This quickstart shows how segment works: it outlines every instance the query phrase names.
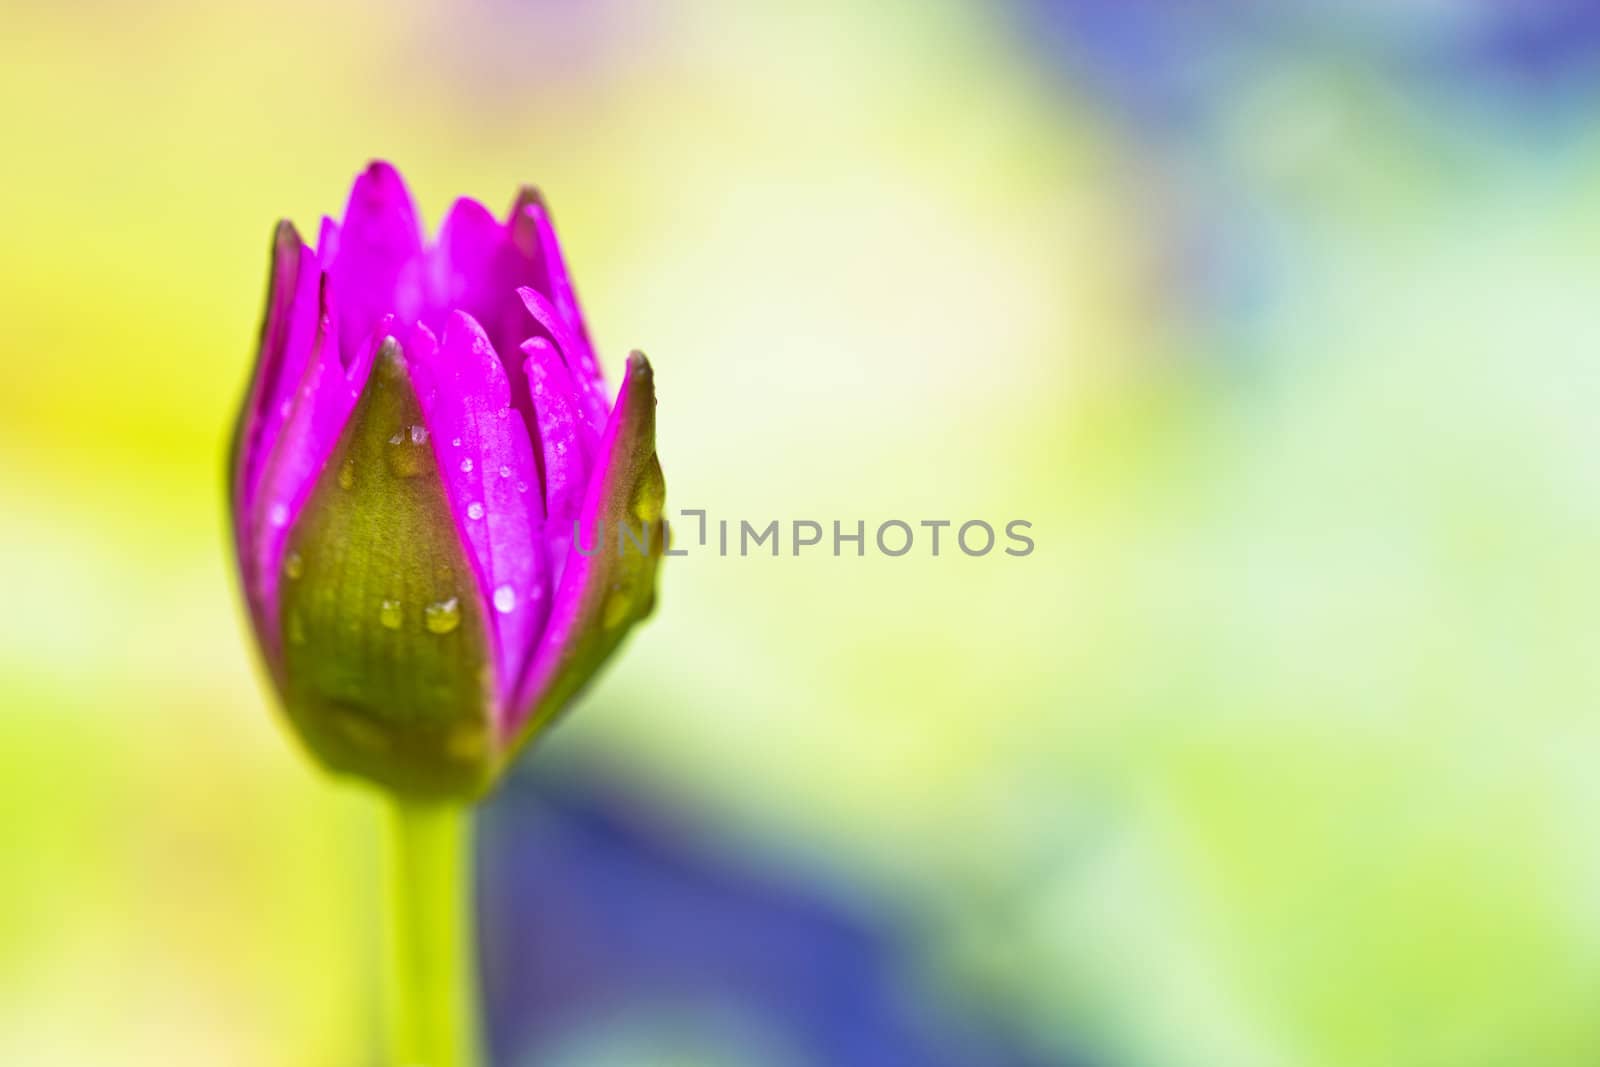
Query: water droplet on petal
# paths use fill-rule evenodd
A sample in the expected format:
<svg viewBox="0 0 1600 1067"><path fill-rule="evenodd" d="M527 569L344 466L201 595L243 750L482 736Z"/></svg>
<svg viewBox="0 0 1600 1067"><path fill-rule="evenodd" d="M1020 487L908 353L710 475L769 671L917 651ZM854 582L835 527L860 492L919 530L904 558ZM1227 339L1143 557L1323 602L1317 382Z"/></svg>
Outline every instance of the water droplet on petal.
<svg viewBox="0 0 1600 1067"><path fill-rule="evenodd" d="M452 439L452 446L458 448L462 446L462 440L459 436Z"/></svg>
<svg viewBox="0 0 1600 1067"><path fill-rule="evenodd" d="M396 600L386 599L380 604L379 619L381 624L386 628L392 630L397 630L401 627L403 620L403 611L401 603Z"/></svg>
<svg viewBox="0 0 1600 1067"><path fill-rule="evenodd" d="M282 527L287 525L289 517L289 510L286 504L280 502L272 505L269 512L269 521L273 527Z"/></svg>
<svg viewBox="0 0 1600 1067"><path fill-rule="evenodd" d="M296 552L289 552L284 560L283 567L284 574L290 579L295 580L302 576L304 568L303 560L300 554Z"/></svg>
<svg viewBox="0 0 1600 1067"><path fill-rule="evenodd" d="M469 458L461 460L460 469L462 473L471 473L474 467L473 461Z"/></svg>
<svg viewBox="0 0 1600 1067"><path fill-rule="evenodd" d="M517 602L517 597L514 588L508 584L502 584L495 589L493 595L493 601L495 609L502 614L508 614L515 610Z"/></svg>
<svg viewBox="0 0 1600 1067"><path fill-rule="evenodd" d="M484 513L484 508L482 503L475 501L468 505L467 513L469 518L475 520L483 519Z"/></svg>
<svg viewBox="0 0 1600 1067"><path fill-rule="evenodd" d="M500 478L509 478L512 472L510 467L507 465L502 465L499 469Z"/></svg>
<svg viewBox="0 0 1600 1067"><path fill-rule="evenodd" d="M519 493L525 493L528 488L526 481L518 481L516 488Z"/></svg>
<svg viewBox="0 0 1600 1067"><path fill-rule="evenodd" d="M423 445L428 441L429 433L425 426L418 424L410 427L410 436L411 442L415 445Z"/></svg>
<svg viewBox="0 0 1600 1067"><path fill-rule="evenodd" d="M446 634L456 629L460 622L459 602L455 596L447 600L429 604L424 608L425 627L434 634Z"/></svg>

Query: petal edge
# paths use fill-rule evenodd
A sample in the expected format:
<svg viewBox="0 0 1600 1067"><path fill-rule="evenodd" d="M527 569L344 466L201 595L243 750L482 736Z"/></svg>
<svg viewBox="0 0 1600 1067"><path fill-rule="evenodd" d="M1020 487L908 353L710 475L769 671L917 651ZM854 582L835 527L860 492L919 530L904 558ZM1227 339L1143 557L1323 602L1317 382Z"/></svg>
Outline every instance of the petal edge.
<svg viewBox="0 0 1600 1067"><path fill-rule="evenodd" d="M655 577L665 546L665 526L662 520L665 485L655 446L655 393L652 367L641 352L631 353L618 396L602 438L599 461L588 487L579 528L591 551L587 552L576 541L571 547L545 631L523 682L503 750L507 759L544 728L592 677L621 642L632 625L649 615L655 606ZM622 523L632 533L623 537ZM642 537L643 549L633 538Z"/></svg>

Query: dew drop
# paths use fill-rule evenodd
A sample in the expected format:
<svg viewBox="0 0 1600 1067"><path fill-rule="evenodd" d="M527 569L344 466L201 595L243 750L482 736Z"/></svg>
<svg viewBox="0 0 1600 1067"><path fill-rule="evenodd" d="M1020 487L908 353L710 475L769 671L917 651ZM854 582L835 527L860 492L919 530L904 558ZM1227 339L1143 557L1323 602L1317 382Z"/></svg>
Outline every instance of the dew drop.
<svg viewBox="0 0 1600 1067"><path fill-rule="evenodd" d="M302 576L304 568L303 560L300 554L296 552L291 552L284 558L283 570L285 575L292 580L298 579Z"/></svg>
<svg viewBox="0 0 1600 1067"><path fill-rule="evenodd" d="M511 468L507 465L502 465L499 469L499 474L501 478L509 478L512 473Z"/></svg>
<svg viewBox="0 0 1600 1067"><path fill-rule="evenodd" d="M461 460L460 469L462 473L471 473L474 467L473 461L469 458Z"/></svg>
<svg viewBox="0 0 1600 1067"><path fill-rule="evenodd" d="M429 435L428 431L424 425L417 424L410 427L410 440L415 445L423 445L428 441Z"/></svg>
<svg viewBox="0 0 1600 1067"><path fill-rule="evenodd" d="M405 435L403 431L398 431L389 438L389 444L393 446L401 445L405 440Z"/></svg>
<svg viewBox="0 0 1600 1067"><path fill-rule="evenodd" d="M277 527L282 527L287 525L289 516L289 511L286 504L280 502L272 505L269 514L269 520L272 526Z"/></svg>
<svg viewBox="0 0 1600 1067"><path fill-rule="evenodd" d="M460 612L458 598L452 597L447 600L429 604L424 608L425 626L430 632L436 634L446 634L456 629L460 622Z"/></svg>
<svg viewBox="0 0 1600 1067"><path fill-rule="evenodd" d="M493 595L493 601L495 609L502 614L508 614L515 610L517 602L516 591L510 584L502 584L495 589Z"/></svg>
<svg viewBox="0 0 1600 1067"><path fill-rule="evenodd" d="M462 440L459 436L452 439L452 446L458 448L462 446Z"/></svg>
<svg viewBox="0 0 1600 1067"><path fill-rule="evenodd" d="M380 605L379 620L384 627L391 630L397 630L401 627L403 620L403 611L401 603L396 600L384 599Z"/></svg>
<svg viewBox="0 0 1600 1067"><path fill-rule="evenodd" d="M484 508L481 503L475 501L468 505L467 513L469 518L475 520L483 519L484 513Z"/></svg>
<svg viewBox="0 0 1600 1067"><path fill-rule="evenodd" d="M526 481L519 481L516 486L517 491L520 493L525 493L528 488Z"/></svg>

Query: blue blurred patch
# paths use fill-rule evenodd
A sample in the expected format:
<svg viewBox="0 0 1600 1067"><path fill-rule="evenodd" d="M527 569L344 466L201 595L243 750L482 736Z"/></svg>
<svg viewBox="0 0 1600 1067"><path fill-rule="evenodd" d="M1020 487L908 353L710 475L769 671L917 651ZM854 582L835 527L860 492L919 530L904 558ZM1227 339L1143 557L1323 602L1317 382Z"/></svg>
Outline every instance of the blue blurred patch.
<svg viewBox="0 0 1600 1067"><path fill-rule="evenodd" d="M482 814L479 832L481 938L491 1046L500 1067L565 1061L595 1033L648 1028L652 1063L714 1063L709 1054L672 1055L656 1046L672 1034L682 1050L725 1044L741 1052L731 1062L838 1067L1063 1067L1086 1062L1029 1052L1020 1037L958 1012L934 1011L909 987L912 939L866 916L866 909L795 877L768 871L664 814L660 804L590 777L561 777L540 773L509 781ZM641 1062L598 1055L582 1062Z"/></svg>
<svg viewBox="0 0 1600 1067"><path fill-rule="evenodd" d="M1360 63L1414 88L1454 89L1467 99L1488 90L1522 107L1546 108L1574 89L1591 93L1600 81L1600 5L1590 0L1527 0L1517 3L1482 0L1449 4L1409 4L1369 1L1332 4L1303 0L1261 5L1235 0L1012 0L1015 21L1029 49L1079 91L1097 99L1137 130L1187 133L1255 71L1300 57L1319 56Z"/></svg>

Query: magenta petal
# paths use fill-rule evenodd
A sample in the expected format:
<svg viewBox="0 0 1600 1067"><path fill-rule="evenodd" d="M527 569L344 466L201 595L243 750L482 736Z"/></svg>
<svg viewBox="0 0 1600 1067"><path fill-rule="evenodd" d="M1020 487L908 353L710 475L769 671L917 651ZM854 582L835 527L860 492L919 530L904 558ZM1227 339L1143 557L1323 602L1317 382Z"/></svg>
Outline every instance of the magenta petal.
<svg viewBox="0 0 1600 1067"><path fill-rule="evenodd" d="M259 534L258 524L251 520L262 472L292 405L285 395L297 386L310 355L316 330L320 273L315 255L306 247L291 224L282 221L275 230L270 286L255 371L235 431L230 463L231 493L237 559L245 578L246 601L253 627L263 640L274 627L257 584L250 577Z"/></svg>
<svg viewBox="0 0 1600 1067"><path fill-rule="evenodd" d="M565 363L579 399L585 423L596 432L607 420L607 399L603 380L585 373L580 355L584 344L567 326L551 302L536 290L524 287L518 289L517 293L527 311L552 339Z"/></svg>
<svg viewBox="0 0 1600 1067"><path fill-rule="evenodd" d="M578 352L567 352L568 359L576 359L576 372L603 397L606 392L604 380L594 356L594 350L547 206L538 190L530 187L521 190L508 223L515 245L532 253L536 252L537 271L532 286L546 295L577 343ZM606 415L602 404L601 422Z"/></svg>
<svg viewBox="0 0 1600 1067"><path fill-rule="evenodd" d="M387 163L375 161L355 180L337 239L337 254L328 266L341 309L338 332L341 350L347 359L351 358L385 314L398 309L397 284L405 268L421 251L421 233L412 199L397 171Z"/></svg>
<svg viewBox="0 0 1600 1067"><path fill-rule="evenodd" d="M522 350L528 355L523 365L536 413L547 525L557 582L566 557L573 521L580 516L599 435L587 425L579 396L567 368L550 342L540 336L523 343Z"/></svg>
<svg viewBox="0 0 1600 1067"><path fill-rule="evenodd" d="M665 490L654 441L655 396L652 370L642 354L631 355L616 403L599 444L599 460L586 488L580 526L593 546L571 545L547 625L519 690L513 717L507 723L510 753L546 724L614 651L631 625L649 614L654 604L655 573L664 548L662 517ZM624 547L618 529L623 523L649 543L642 549Z"/></svg>
<svg viewBox="0 0 1600 1067"><path fill-rule="evenodd" d="M323 216L320 223L319 234L316 250L319 260L325 267L330 264L336 259L338 250L339 224L327 216Z"/></svg>
<svg viewBox="0 0 1600 1067"><path fill-rule="evenodd" d="M491 279L497 250L504 244L504 229L482 205L466 197L453 204L436 239L404 271L399 286L403 300L399 309L403 317L423 322L437 335L444 331L450 311L462 310L484 323L483 313L494 311L490 300L495 290ZM493 342L493 332L485 328Z"/></svg>
<svg viewBox="0 0 1600 1067"><path fill-rule="evenodd" d="M510 384L500 360L477 322L464 312L451 314L439 352L431 359L419 357L413 371L455 519L473 558L484 602L490 606L497 639L498 690L504 705L546 617L549 599L549 565L543 549L544 515L527 427L511 408Z"/></svg>
<svg viewBox="0 0 1600 1067"><path fill-rule="evenodd" d="M312 354L295 388L281 401L286 407L286 419L263 466L260 483L244 520L251 528L249 558L244 561L246 593L254 614L264 621L262 639L272 663L278 662L278 590L283 550L289 530L311 492L363 388L379 337L370 338L348 372L337 356L327 281L323 274L317 337Z"/></svg>
<svg viewBox="0 0 1600 1067"><path fill-rule="evenodd" d="M292 225L283 221L276 230L268 301L263 321L257 366L237 430L232 465L234 507L239 515L247 513L253 500L262 468L289 410L285 395L298 384L311 351L316 331L320 273L315 254L304 244Z"/></svg>

